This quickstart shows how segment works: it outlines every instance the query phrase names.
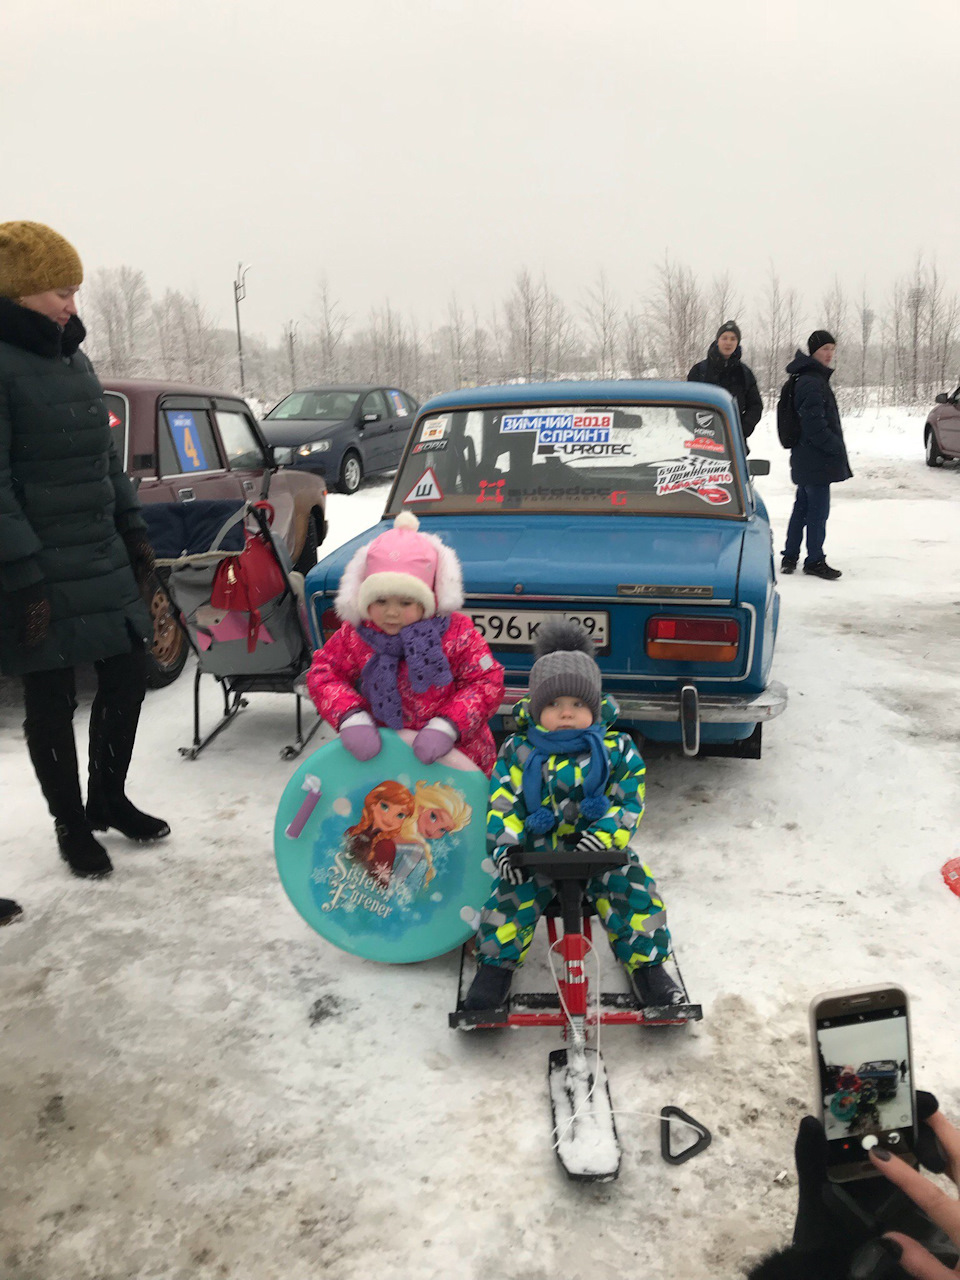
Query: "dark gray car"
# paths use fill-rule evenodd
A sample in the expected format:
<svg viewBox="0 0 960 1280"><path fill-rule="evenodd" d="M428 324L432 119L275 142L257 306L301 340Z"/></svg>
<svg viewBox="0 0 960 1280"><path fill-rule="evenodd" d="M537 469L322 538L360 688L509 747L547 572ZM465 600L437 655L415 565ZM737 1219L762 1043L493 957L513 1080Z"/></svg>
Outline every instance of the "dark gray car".
<svg viewBox="0 0 960 1280"><path fill-rule="evenodd" d="M397 468L419 405L408 393L386 386L354 385L309 388L292 392L266 415L260 426L268 442L275 447L276 460L283 465L323 475L329 484L336 483L343 493L354 493L364 476Z"/></svg>

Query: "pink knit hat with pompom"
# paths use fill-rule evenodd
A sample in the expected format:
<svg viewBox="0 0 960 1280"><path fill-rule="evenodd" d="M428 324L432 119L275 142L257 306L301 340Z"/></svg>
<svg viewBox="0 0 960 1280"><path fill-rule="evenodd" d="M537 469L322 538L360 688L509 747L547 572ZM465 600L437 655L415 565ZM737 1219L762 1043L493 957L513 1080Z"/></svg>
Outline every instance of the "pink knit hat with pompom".
<svg viewBox="0 0 960 1280"><path fill-rule="evenodd" d="M335 602L338 615L357 626L366 618L369 605L379 597L397 595L414 600L423 606L425 617L448 614L463 606L462 572L456 554L435 535L419 533L419 521L413 513L405 511L396 516L394 526L357 551L344 570Z"/></svg>

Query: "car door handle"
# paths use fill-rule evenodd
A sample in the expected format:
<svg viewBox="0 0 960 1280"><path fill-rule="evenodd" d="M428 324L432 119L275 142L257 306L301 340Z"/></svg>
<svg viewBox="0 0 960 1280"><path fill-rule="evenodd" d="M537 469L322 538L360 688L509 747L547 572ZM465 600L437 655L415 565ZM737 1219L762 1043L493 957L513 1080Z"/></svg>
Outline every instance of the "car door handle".
<svg viewBox="0 0 960 1280"><path fill-rule="evenodd" d="M196 496L193 490L189 488L182 488L178 490L178 495L182 502L194 501Z"/></svg>

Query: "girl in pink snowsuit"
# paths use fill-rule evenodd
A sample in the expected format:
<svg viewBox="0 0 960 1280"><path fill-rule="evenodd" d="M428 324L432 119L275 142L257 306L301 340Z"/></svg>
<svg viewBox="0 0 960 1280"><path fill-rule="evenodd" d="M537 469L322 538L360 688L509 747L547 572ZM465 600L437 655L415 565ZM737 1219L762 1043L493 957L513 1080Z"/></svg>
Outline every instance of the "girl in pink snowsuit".
<svg viewBox="0 0 960 1280"><path fill-rule="evenodd" d="M423 764L431 764L455 746L490 775L497 753L488 722L500 705L504 686L504 671L469 618L456 610L463 605L462 573L456 554L435 535L419 533L419 521L411 512L401 512L390 529L356 552L344 571L334 606L343 624L315 654L306 684L321 715L339 732L343 744L359 760L371 759L381 751L380 726L418 730L412 749Z"/></svg>

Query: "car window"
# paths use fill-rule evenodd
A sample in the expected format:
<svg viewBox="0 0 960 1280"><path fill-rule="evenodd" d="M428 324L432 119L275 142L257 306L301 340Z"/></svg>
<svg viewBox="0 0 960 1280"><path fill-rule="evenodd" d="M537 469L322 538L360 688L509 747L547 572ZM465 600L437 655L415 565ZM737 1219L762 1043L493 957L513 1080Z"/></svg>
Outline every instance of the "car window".
<svg viewBox="0 0 960 1280"><path fill-rule="evenodd" d="M421 505L432 514L475 512L489 514L523 511L607 512L681 515L742 516L743 490L731 447L730 425L722 412L686 404L569 405L448 411L421 418L414 428L413 441L394 486L389 512Z"/></svg>
<svg viewBox="0 0 960 1280"><path fill-rule="evenodd" d="M195 473L223 469L207 410L200 409L168 408L161 411L159 437L160 471L165 476Z"/></svg>
<svg viewBox="0 0 960 1280"><path fill-rule="evenodd" d="M263 421L302 420L341 421L350 417L359 398L359 393L332 389L322 390L295 392L284 399L267 414Z"/></svg>
<svg viewBox="0 0 960 1280"><path fill-rule="evenodd" d="M249 421L244 414L234 411L215 410L215 416L225 453L227 465L231 469L258 470L264 468L265 462L260 443Z"/></svg>
<svg viewBox="0 0 960 1280"><path fill-rule="evenodd" d="M391 417L402 417L409 416L410 410L404 396L397 390L387 390L386 395Z"/></svg>
<svg viewBox="0 0 960 1280"><path fill-rule="evenodd" d="M383 394L378 389L367 394L363 401L360 411L360 418L369 413L378 413L382 419L389 416Z"/></svg>
<svg viewBox="0 0 960 1280"><path fill-rule="evenodd" d="M407 406L408 414L415 414L419 407L418 402L405 393L400 393Z"/></svg>

